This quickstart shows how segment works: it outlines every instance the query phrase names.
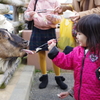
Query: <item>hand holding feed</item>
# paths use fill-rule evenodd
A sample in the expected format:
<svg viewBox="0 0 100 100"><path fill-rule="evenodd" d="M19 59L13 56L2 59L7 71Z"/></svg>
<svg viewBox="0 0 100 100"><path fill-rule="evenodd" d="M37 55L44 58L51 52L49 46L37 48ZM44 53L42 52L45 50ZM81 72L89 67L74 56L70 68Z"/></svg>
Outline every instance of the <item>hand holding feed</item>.
<svg viewBox="0 0 100 100"><path fill-rule="evenodd" d="M70 19L74 22L75 22L80 19L80 17L79 13L75 11L75 16L70 17Z"/></svg>
<svg viewBox="0 0 100 100"><path fill-rule="evenodd" d="M62 99L66 98L69 94L69 92L63 92L59 94L56 95L60 98L61 99Z"/></svg>
<svg viewBox="0 0 100 100"><path fill-rule="evenodd" d="M48 41L48 46L49 52L55 45L56 47L56 41L57 43L56 39L52 39Z"/></svg>
<svg viewBox="0 0 100 100"><path fill-rule="evenodd" d="M46 19L51 22L51 23L56 24L60 23L61 19L61 17L57 15L52 14L48 14L47 16L46 14Z"/></svg>
<svg viewBox="0 0 100 100"><path fill-rule="evenodd" d="M54 13L61 13L62 12L62 8L63 7L59 6L54 9Z"/></svg>
<svg viewBox="0 0 100 100"><path fill-rule="evenodd" d="M30 17L33 17L35 13L34 11L30 11L29 13Z"/></svg>
<svg viewBox="0 0 100 100"><path fill-rule="evenodd" d="M52 16L53 15L49 14L47 16L46 14L46 19L50 21L52 20Z"/></svg>

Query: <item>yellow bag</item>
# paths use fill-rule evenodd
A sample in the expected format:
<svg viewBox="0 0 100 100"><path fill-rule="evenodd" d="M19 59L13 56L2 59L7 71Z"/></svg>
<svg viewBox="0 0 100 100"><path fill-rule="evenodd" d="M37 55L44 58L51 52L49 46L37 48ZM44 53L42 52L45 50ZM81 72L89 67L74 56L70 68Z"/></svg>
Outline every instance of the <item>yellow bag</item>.
<svg viewBox="0 0 100 100"><path fill-rule="evenodd" d="M69 19L65 19L63 18L60 24L60 35L59 33L60 38L58 42L57 47L63 50L64 50L66 46L76 47L75 46L75 40L73 36L72 37L72 32L73 22Z"/></svg>

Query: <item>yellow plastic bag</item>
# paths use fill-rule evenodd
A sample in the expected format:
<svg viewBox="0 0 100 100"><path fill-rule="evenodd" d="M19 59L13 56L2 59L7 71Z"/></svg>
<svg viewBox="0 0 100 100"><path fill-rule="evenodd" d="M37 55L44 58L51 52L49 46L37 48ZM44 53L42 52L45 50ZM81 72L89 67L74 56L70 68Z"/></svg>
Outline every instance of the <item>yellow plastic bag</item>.
<svg viewBox="0 0 100 100"><path fill-rule="evenodd" d="M69 19L65 19L63 18L60 24L60 35L59 33L60 38L58 42L57 47L63 50L64 50L66 46L76 47L75 46L75 40L73 36L72 37L72 32L73 22Z"/></svg>

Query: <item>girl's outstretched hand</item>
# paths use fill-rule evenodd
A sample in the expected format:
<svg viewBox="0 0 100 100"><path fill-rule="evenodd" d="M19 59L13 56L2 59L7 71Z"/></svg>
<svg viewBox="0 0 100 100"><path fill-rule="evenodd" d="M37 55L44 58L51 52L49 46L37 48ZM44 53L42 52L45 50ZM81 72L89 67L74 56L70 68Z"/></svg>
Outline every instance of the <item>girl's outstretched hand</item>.
<svg viewBox="0 0 100 100"><path fill-rule="evenodd" d="M49 52L55 45L56 47L56 41L57 43L56 39L52 39L48 41L48 46Z"/></svg>

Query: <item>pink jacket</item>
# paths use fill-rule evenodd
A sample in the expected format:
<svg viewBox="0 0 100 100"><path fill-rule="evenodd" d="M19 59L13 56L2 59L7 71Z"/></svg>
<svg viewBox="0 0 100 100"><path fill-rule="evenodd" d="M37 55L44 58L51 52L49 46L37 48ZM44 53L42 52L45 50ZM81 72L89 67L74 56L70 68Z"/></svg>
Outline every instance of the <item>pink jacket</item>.
<svg viewBox="0 0 100 100"><path fill-rule="evenodd" d="M98 60L97 58L93 60L94 57L96 57L96 56L92 56L91 58L90 52L86 52L88 53L85 55L84 54L84 48L83 48L79 46L73 49L73 51L66 55L64 53L60 53L60 51L55 58L53 60L54 64L58 66L63 69L72 70L74 70L74 94L75 100L100 100L100 80L97 79L95 71L96 71L96 70L100 65L100 57Z"/></svg>
<svg viewBox="0 0 100 100"><path fill-rule="evenodd" d="M46 15L49 14L55 15L54 14L54 12L53 11L49 11L46 13L36 13L32 19L30 16L27 18L24 19L29 20L34 20L34 26L40 29L47 30L45 29L55 28L56 26L56 24L52 23L52 20L50 21L46 19ZM46 9L54 9L61 4L56 0L38 0L36 5L36 9L35 12L39 11L37 10ZM33 11L34 7L35 0L30 0L30 2L26 11L25 12L25 16L29 15L29 12L32 11ZM59 21L59 18L58 19Z"/></svg>

